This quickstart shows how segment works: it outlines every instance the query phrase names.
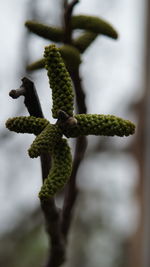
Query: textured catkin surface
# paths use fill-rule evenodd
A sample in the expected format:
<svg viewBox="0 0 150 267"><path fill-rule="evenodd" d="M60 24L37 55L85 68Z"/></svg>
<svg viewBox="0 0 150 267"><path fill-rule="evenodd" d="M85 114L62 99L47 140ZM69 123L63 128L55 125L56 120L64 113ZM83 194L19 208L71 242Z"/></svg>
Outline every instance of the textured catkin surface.
<svg viewBox="0 0 150 267"><path fill-rule="evenodd" d="M77 126L73 128L66 128L64 132L64 135L66 130L67 136L72 137L74 137L86 135L93 135L114 136L128 136L134 133L135 129L135 125L131 122L115 116L111 115L107 115L87 114L80 114L75 116L77 120Z"/></svg>
<svg viewBox="0 0 150 267"><path fill-rule="evenodd" d="M49 123L50 122L43 118L37 118L33 116L27 116L29 117L23 116L19 117L17 117L11 118L6 121L6 126L10 131L14 131L18 133L32 133L36 135L38 135Z"/></svg>
<svg viewBox="0 0 150 267"><path fill-rule="evenodd" d="M62 59L58 49L53 45L51 45L47 47L46 46L44 55L46 64L45 66L48 72L48 74L51 90L52 88L52 96L53 102L52 113L54 118L58 118L58 111L61 110L65 111L68 115L72 116L73 114L73 97L74 97L73 93L72 82L69 74Z"/></svg>
<svg viewBox="0 0 150 267"><path fill-rule="evenodd" d="M40 23L36 21L26 21L25 25L28 29L30 31L36 34L41 37L46 38L44 39L48 39L55 42L62 42L64 37L64 33L63 29L57 27L53 27Z"/></svg>
<svg viewBox="0 0 150 267"><path fill-rule="evenodd" d="M62 137L62 133L60 129L57 125L54 125L49 123L45 129L39 134L33 142L31 146L28 151L30 157L33 158L37 157L41 155L41 153L47 152L51 152L53 151L53 147L58 143L59 143Z"/></svg>
<svg viewBox="0 0 150 267"><path fill-rule="evenodd" d="M64 186L67 182L71 174L72 166L72 158L70 150L70 148L67 143L67 140L65 139L61 139L59 143L58 143L53 147L52 156L52 167L48 176L43 185L39 194L40 199L44 201L45 200L54 195L64 187Z"/></svg>

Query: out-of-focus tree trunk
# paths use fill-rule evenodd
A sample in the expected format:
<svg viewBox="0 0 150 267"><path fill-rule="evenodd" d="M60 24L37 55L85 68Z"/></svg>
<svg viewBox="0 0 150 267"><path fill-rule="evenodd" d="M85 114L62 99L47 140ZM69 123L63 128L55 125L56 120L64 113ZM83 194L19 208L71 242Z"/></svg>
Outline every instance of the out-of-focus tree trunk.
<svg viewBox="0 0 150 267"><path fill-rule="evenodd" d="M150 110L150 0L146 0L146 12L145 29L145 40L144 63L143 80L144 94L140 104L138 106L138 122L137 135L135 145L133 151L137 160L139 167L139 183L137 189L136 195L139 206L140 215L139 220L138 228L136 232L131 241L129 257L129 266L132 267L134 266L139 267L150 267L150 256L149 252L150 242L150 184L150 116L149 118Z"/></svg>
<svg viewBox="0 0 150 267"><path fill-rule="evenodd" d="M150 115L150 64L150 1L148 0L147 1L147 11L146 32L146 40L145 61L145 88L146 92L145 111L146 129L145 140L146 144L145 149L145 158L144 156L145 163L144 161L145 166L145 170L144 191L144 230L143 251L143 266L145 267L149 267L150 265L150 255L149 251L150 245Z"/></svg>
<svg viewBox="0 0 150 267"><path fill-rule="evenodd" d="M138 106L138 112L139 110L138 119L137 134L133 149L133 152L136 158L138 166L139 166L139 175L138 179L139 179L135 194L135 197L137 201L139 210L138 226L136 230L129 243L129 262L128 266L131 267L135 266L138 267L146 267L141 263L143 262L142 257L143 238L144 220L144 182L145 178L144 171L144 158L145 148L144 150L145 144L145 107L145 101L146 99L145 94L143 98L141 101Z"/></svg>

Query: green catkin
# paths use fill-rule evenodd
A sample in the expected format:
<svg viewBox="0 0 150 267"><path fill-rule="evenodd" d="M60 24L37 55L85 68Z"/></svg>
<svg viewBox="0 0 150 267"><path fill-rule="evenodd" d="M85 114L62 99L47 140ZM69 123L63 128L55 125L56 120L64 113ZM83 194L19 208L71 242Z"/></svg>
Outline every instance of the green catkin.
<svg viewBox="0 0 150 267"><path fill-rule="evenodd" d="M45 67L45 59L43 58L40 59L30 64L26 67L26 70L31 71L33 71L41 69Z"/></svg>
<svg viewBox="0 0 150 267"><path fill-rule="evenodd" d="M70 128L72 127L67 127L63 129L63 133L68 137L76 137L86 135L94 135L113 136L128 136L135 133L135 125L131 122L129 120L125 120L121 118L111 115L107 115L87 114L80 114L75 116L76 121L77 119L77 123L76 127Z"/></svg>
<svg viewBox="0 0 150 267"><path fill-rule="evenodd" d="M44 24L34 21L27 21L25 24L25 25L28 29L30 31L35 34L37 34L37 35L46 39L48 39L55 42L62 42L64 37L64 33L63 29L56 27L48 26Z"/></svg>
<svg viewBox="0 0 150 267"><path fill-rule="evenodd" d="M74 68L78 68L80 61L79 53L76 49L66 45L58 49L53 44L45 48L44 59L43 58L47 70L50 84L52 91L53 106L52 109L53 117L58 119L56 124L50 124L50 122L43 118L37 118L32 116L26 117L17 117L7 120L6 127L10 130L19 133L33 133L37 136L28 151L30 158L39 157L42 153L49 152L52 158L52 167L48 176L45 180L38 197L43 201L46 201L62 189L67 182L71 174L72 166L72 159L70 149L68 145L67 140L62 138L63 133L67 137L76 137L89 135L118 136L127 136L133 134L135 131L135 125L130 121L111 115L84 114L80 114L73 116L73 91L71 79L63 61L64 60L72 71L71 63L74 63ZM89 46L92 41L92 36L89 36L83 46L80 45L80 51L84 51ZM78 46L83 37L82 35L76 43ZM83 22L83 28L87 29L87 25L85 27ZM63 59L61 57L62 54Z"/></svg>
<svg viewBox="0 0 150 267"><path fill-rule="evenodd" d="M69 74L62 59L58 49L53 45L51 45L47 47L46 46L44 55L46 63L45 68L47 69L51 90L52 88L52 96L53 102L52 113L54 118L58 118L58 111L61 110L65 111L68 115L72 116L73 114L73 100L74 96L73 93L72 82Z"/></svg>
<svg viewBox="0 0 150 267"><path fill-rule="evenodd" d="M77 15L75 16L73 16L71 20L72 25L72 29L81 29L93 32L98 34L102 34L112 38L115 39L119 38L118 37L118 34L116 30L110 24L104 20L95 16Z"/></svg>
<svg viewBox="0 0 150 267"><path fill-rule="evenodd" d="M84 33L80 36L74 40L73 41L73 45L81 52L79 53L83 53L92 43L96 38L98 35L99 34L95 33L87 31L87 32Z"/></svg>
<svg viewBox="0 0 150 267"><path fill-rule="evenodd" d="M54 125L49 123L46 127L36 138L33 142L31 146L28 151L30 157L33 158L40 156L42 153L46 152L50 152L52 151L54 146L61 140L62 136L62 132L58 126L59 125Z"/></svg>
<svg viewBox="0 0 150 267"><path fill-rule="evenodd" d="M52 152L52 166L51 170L40 191L39 196L42 201L46 201L48 199L53 196L64 187L68 180L71 174L72 166L72 158L70 150L70 148L67 143L67 140L63 139L61 139L60 142L55 145Z"/></svg>
<svg viewBox="0 0 150 267"><path fill-rule="evenodd" d="M36 135L37 135L42 132L42 131L49 123L46 119L42 118L37 118L33 116L25 117L27 116L20 116L22 117L17 117L11 118L6 121L6 128L7 128L11 131L13 131L19 133L32 133Z"/></svg>

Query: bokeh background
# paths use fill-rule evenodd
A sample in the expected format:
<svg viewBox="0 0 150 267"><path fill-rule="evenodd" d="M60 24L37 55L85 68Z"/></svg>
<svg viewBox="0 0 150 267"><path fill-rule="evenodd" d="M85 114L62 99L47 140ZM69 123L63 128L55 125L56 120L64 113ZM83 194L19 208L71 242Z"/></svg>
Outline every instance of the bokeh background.
<svg viewBox="0 0 150 267"><path fill-rule="evenodd" d="M79 195L75 209L73 222L70 233L68 252L68 263L64 266L109 267L150 267L150 258L148 250L150 243L150 227L149 201L150 189L149 178L150 146L149 135L150 131L149 118L149 75L150 71L149 64L150 57L149 52L149 1L143 0L81 0L74 10L75 15L80 13L100 16L112 23L119 33L119 39L115 41L103 36L99 36L83 55L80 71L85 92L88 113L113 114L133 121L137 126L135 135L127 138L88 137L88 147L84 160L80 168L77 181L79 190ZM63 13L61 0L6 0L0 2L0 27L1 31L0 52L1 63L0 68L0 106L1 110L0 123L0 215L0 266L9 267L20 267L41 266L47 254L48 242L45 232L43 220L37 195L41 186L41 172L39 159L32 160L28 157L27 150L35 136L19 135L8 132L5 128L5 121L10 117L28 115L21 98L13 101L8 95L10 90L17 88L21 85L21 78L26 76L33 80L37 89L45 116L52 121L51 112L51 95L45 70L41 70L34 73L26 73L25 66L29 63L40 58L43 52L43 47L50 42L28 33L24 26L24 22L28 19L33 19L61 26ZM59 207L63 202L59 196L57 200Z"/></svg>

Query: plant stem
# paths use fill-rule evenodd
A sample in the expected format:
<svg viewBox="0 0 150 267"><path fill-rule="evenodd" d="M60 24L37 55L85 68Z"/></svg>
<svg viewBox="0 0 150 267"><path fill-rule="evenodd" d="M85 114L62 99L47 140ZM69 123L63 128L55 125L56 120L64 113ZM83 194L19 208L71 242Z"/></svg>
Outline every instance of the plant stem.
<svg viewBox="0 0 150 267"><path fill-rule="evenodd" d="M88 113L87 112L87 109L85 101L85 95L82 85L82 83L79 72L79 68L77 69L72 72L70 72L71 77L74 85L75 93L77 108L77 113L84 114Z"/></svg>
<svg viewBox="0 0 150 267"><path fill-rule="evenodd" d="M43 211L46 223L46 227L49 238L49 240L51 244L50 261L47 266L47 267L51 266L55 267L60 266L60 265L64 260L64 255L65 255L64 251L64 247L63 238L61 237L60 224L60 217L59 212L55 204L54 198L50 198L47 202L41 202L41 207ZM24 103L31 117L32 116L39 117L44 118L44 117L38 96L33 82L27 78L25 76L22 80L22 84L19 89L14 90L10 91L9 95L13 98L17 98L21 96L24 96ZM51 158L49 153L43 153L40 158L41 158L42 175L43 181L43 183L45 179L48 175L50 169L51 163Z"/></svg>
<svg viewBox="0 0 150 267"><path fill-rule="evenodd" d="M71 223L73 211L78 192L76 184L76 179L78 170L82 161L86 150L87 144L87 139L84 135L83 137L79 137L76 139L75 152L73 164L72 173L68 184L66 188L63 207L61 218L61 226L62 232L66 241L67 241L67 238ZM79 68L75 71L70 73L74 86L77 108L78 113L86 113L87 111L85 100L85 94L83 89L79 72ZM66 6L64 17L66 27L65 36L67 36L68 32L68 31L72 31L71 28L71 21L70 21L73 10L73 7L80 1L78 1L73 0L70 4L70 5ZM71 38L66 38L67 43L71 45Z"/></svg>
<svg viewBox="0 0 150 267"><path fill-rule="evenodd" d="M46 225L46 229L48 234L50 245L48 260L45 267L58 267L62 265L65 261L66 256L66 252L67 238L72 218L72 213L73 209L77 196L76 178L78 170L84 156L85 150L86 150L87 142L85 137L79 137L76 141L75 153L74 157L72 173L68 184L65 193L64 202L62 211L58 210L55 204L54 198L51 198L46 201L41 202L41 207L44 214ZM30 115L32 116L44 118L44 117L40 103L36 90L34 83L25 77L22 80L22 84L20 88L16 90L13 90L10 92L10 96L15 99L22 95L25 97L24 103ZM76 99L77 107L79 113L86 113L85 95L83 90L79 73L79 68L76 71L70 74L73 82L76 95ZM71 44L71 37L72 33L71 24L71 17L74 7L80 0L73 0L70 4L65 0L64 3L65 12L64 13L64 22L65 34L64 43ZM40 158L41 159L42 177L44 181L48 175L51 165L51 158L49 153L43 153Z"/></svg>
<svg viewBox="0 0 150 267"><path fill-rule="evenodd" d="M76 185L76 179L78 170L84 156L85 150L86 152L87 143L86 138L82 136L83 137L78 137L76 141L75 153L73 165L72 172L69 182L66 189L65 195L64 204L62 212L62 232L64 236L65 240L67 240L67 236L69 231L72 218L72 214L75 202L77 197L78 191Z"/></svg>
<svg viewBox="0 0 150 267"><path fill-rule="evenodd" d="M64 1L64 28L65 32L64 43L69 44L71 44L72 40L72 33L71 22L71 18L73 10L73 9L75 6L79 1L80 0L73 0L70 4L66 3L69 1Z"/></svg>
<svg viewBox="0 0 150 267"><path fill-rule="evenodd" d="M61 232L60 221L60 215L59 211L55 207L54 199L52 198L50 198L50 199L44 202L41 202L41 206L45 216L46 224L46 229L48 234L50 238L49 240L50 242L50 248L48 260L45 267L56 267L61 266L62 262L63 264L65 260L65 251L66 251L64 239Z"/></svg>

